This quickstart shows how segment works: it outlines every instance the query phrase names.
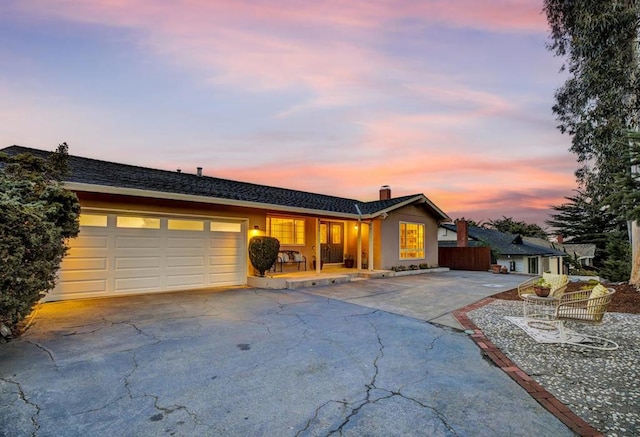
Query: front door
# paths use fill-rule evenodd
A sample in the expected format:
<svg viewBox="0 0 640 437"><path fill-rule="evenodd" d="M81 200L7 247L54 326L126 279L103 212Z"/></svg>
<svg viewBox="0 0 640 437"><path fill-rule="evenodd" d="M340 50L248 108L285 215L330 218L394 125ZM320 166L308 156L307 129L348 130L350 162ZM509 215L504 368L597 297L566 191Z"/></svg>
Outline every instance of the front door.
<svg viewBox="0 0 640 437"><path fill-rule="evenodd" d="M320 229L321 253L321 258L324 263L342 263L344 250L343 234L344 226L342 223L334 222L320 222Z"/></svg>

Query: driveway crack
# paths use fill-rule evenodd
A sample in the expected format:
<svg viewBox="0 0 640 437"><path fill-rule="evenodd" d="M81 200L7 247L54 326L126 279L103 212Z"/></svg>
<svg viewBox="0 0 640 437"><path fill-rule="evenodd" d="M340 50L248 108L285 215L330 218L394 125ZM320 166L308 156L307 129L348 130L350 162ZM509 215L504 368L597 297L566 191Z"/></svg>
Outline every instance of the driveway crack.
<svg viewBox="0 0 640 437"><path fill-rule="evenodd" d="M25 342L32 345L46 353L56 369L58 369L58 366L52 352L47 348L44 346L40 345L40 344L29 340L25 340Z"/></svg>
<svg viewBox="0 0 640 437"><path fill-rule="evenodd" d="M15 385L17 389L20 400L25 404L31 407L35 408L35 413L31 415L30 419L33 426L33 431L31 432L31 436L34 437L36 436L39 429L40 429L40 425L38 421L38 417L41 411L41 409L39 405L32 402L28 399L20 383L9 379L4 378L0 378L0 381L10 384Z"/></svg>

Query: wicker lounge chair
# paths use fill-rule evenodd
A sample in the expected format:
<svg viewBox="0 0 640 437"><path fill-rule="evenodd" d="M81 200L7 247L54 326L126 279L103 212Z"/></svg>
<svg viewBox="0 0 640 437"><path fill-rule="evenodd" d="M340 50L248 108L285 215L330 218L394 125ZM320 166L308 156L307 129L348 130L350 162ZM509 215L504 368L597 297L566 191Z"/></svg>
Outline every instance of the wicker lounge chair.
<svg viewBox="0 0 640 437"><path fill-rule="evenodd" d="M555 314L555 318L559 331L561 344L569 344L593 349L604 350L615 350L619 348L618 344L610 340L600 337L588 335L580 333L582 339L579 343L570 341L566 333L564 321L568 321L596 324L602 323L605 314L615 292L613 288L607 288L600 284L592 289L582 290L574 292L565 293L558 299Z"/></svg>

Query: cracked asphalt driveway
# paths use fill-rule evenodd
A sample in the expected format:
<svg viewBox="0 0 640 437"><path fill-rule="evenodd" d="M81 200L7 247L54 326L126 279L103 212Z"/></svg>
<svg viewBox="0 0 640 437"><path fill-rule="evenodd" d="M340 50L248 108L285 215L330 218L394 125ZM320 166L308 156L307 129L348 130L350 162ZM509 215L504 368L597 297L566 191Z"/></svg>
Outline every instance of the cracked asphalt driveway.
<svg viewBox="0 0 640 437"><path fill-rule="evenodd" d="M235 436L424 435L432 436L573 435L568 428L539 405L505 374L483 358L474 343L462 332L398 314L305 292L232 289L221 292L190 292L43 304L29 330L19 339L0 345L0 435L14 436L227 435ZM365 288L370 281L359 282Z"/></svg>

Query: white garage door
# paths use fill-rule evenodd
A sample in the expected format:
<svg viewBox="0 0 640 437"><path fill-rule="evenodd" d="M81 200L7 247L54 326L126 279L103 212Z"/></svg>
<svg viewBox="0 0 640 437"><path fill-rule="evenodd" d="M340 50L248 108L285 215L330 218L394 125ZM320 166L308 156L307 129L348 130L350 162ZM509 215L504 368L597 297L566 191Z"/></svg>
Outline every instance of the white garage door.
<svg viewBox="0 0 640 437"><path fill-rule="evenodd" d="M61 266L58 285L45 300L54 300L191 289L244 284L246 280L246 240L243 222L223 219L205 219L92 212L81 215L79 236L71 241L71 248Z"/></svg>

